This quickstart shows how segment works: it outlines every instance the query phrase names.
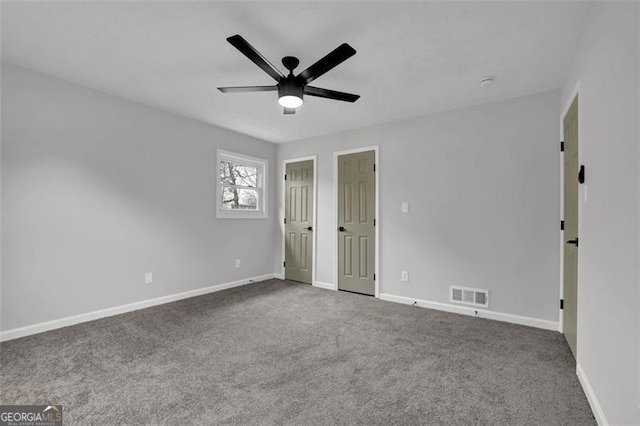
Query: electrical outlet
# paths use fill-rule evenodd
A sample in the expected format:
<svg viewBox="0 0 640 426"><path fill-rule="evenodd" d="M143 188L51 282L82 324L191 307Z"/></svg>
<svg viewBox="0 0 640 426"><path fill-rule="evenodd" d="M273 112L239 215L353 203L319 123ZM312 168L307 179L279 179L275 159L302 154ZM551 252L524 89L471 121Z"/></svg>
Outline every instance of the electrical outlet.
<svg viewBox="0 0 640 426"><path fill-rule="evenodd" d="M241 259L236 259L235 262L235 266L236 268L240 268L241 266Z"/></svg>
<svg viewBox="0 0 640 426"><path fill-rule="evenodd" d="M402 202L401 205L401 212L404 213L408 213L409 211L409 203L407 202Z"/></svg>
<svg viewBox="0 0 640 426"><path fill-rule="evenodd" d="M152 284L153 280L153 273L151 272L147 272L149 273L145 273L144 280L145 280L145 284Z"/></svg>
<svg viewBox="0 0 640 426"><path fill-rule="evenodd" d="M409 275L408 271L402 271L401 274L401 281L406 282L410 281L409 280Z"/></svg>

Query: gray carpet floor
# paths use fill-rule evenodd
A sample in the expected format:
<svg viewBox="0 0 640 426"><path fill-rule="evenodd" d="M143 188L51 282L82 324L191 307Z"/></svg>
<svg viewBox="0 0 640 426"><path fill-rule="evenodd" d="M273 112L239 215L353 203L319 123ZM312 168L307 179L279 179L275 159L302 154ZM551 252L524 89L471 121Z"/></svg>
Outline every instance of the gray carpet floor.
<svg viewBox="0 0 640 426"><path fill-rule="evenodd" d="M559 333L392 303L354 294L329 291L286 281L271 280L14 340L0 344L0 404L63 404L65 424L336 424L587 425L596 424L575 373L575 363L563 338Z"/></svg>

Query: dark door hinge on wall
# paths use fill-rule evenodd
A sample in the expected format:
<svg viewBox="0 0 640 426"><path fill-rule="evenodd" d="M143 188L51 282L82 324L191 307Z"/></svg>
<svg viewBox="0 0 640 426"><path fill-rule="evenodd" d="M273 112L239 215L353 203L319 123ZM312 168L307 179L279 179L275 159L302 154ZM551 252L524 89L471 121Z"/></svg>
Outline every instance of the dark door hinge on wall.
<svg viewBox="0 0 640 426"><path fill-rule="evenodd" d="M374 162L373 167L373 172L377 171L376 170L376 166Z"/></svg>
<svg viewBox="0 0 640 426"><path fill-rule="evenodd" d="M563 310L564 306L563 299L560 299L560 309Z"/></svg>
<svg viewBox="0 0 640 426"><path fill-rule="evenodd" d="M373 277L374 282L376 279L376 275L374 272Z"/></svg>
<svg viewBox="0 0 640 426"><path fill-rule="evenodd" d="M560 230L564 230L565 228L565 221L563 220L561 220L560 225Z"/></svg>
<svg viewBox="0 0 640 426"><path fill-rule="evenodd" d="M285 173L284 178L285 182L287 180L287 176Z"/></svg>
<svg viewBox="0 0 640 426"><path fill-rule="evenodd" d="M286 267L286 261L283 262L283 267Z"/></svg>
<svg viewBox="0 0 640 426"><path fill-rule="evenodd" d="M560 144L560 151L563 152L565 151L565 145L564 141L561 141Z"/></svg>
<svg viewBox="0 0 640 426"><path fill-rule="evenodd" d="M376 219L373 219L373 225L376 226Z"/></svg>
<svg viewBox="0 0 640 426"><path fill-rule="evenodd" d="M284 223L286 224L287 223L287 219L285 217L284 219Z"/></svg>

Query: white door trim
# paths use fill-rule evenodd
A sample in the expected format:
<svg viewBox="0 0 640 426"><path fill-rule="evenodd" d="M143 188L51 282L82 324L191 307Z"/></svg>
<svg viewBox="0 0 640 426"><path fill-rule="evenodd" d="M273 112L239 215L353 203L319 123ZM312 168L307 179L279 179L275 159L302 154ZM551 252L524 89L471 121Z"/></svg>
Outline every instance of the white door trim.
<svg viewBox="0 0 640 426"><path fill-rule="evenodd" d="M314 169L313 198L314 205L312 215L313 215L312 224L313 229L312 232L312 285L316 286L316 256L317 228L316 223L317 201L318 197L317 190L317 155L313 155L309 156L299 157L282 160L282 165L283 175L286 174L286 164L312 160ZM281 268L282 278L285 279L285 269L284 265L286 249L286 230L284 226L282 228L282 250L281 257L283 262ZM283 215L286 214L286 206L284 206L286 199L285 193L286 191L286 182L283 181L281 193L283 207Z"/></svg>
<svg viewBox="0 0 640 426"><path fill-rule="evenodd" d="M380 295L379 247L380 243L380 230L381 224L379 207L380 203L379 178L380 174L379 145L373 145L353 149L338 151L334 151L333 166L333 197L334 225L333 230L334 234L334 251L333 256L334 262L334 281L336 290L338 290L338 241L337 237L338 217L338 157L342 155L370 151L375 151L375 163L376 167L375 176L375 217L376 221L375 230L375 282L375 297L379 299Z"/></svg>

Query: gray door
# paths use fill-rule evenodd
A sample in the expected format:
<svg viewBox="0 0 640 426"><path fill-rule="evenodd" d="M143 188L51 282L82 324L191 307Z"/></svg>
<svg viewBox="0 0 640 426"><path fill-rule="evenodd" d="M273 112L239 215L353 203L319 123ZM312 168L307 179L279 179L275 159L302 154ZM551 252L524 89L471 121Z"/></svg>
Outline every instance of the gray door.
<svg viewBox="0 0 640 426"><path fill-rule="evenodd" d="M314 204L314 162L310 160L286 164L285 199L285 279L312 284L312 269L313 243L312 232Z"/></svg>
<svg viewBox="0 0 640 426"><path fill-rule="evenodd" d="M565 241L563 259L563 329L565 337L574 356L576 356L577 324L577 303L578 283L577 279L578 269L578 221L579 195L578 170L579 166L578 159L578 100L577 95L564 119L564 143L565 147L564 156L564 214L565 228L563 237Z"/></svg>
<svg viewBox="0 0 640 426"><path fill-rule="evenodd" d="M338 289L371 295L375 295L375 283L374 279L375 263L375 171L375 151L369 151L338 156Z"/></svg>

